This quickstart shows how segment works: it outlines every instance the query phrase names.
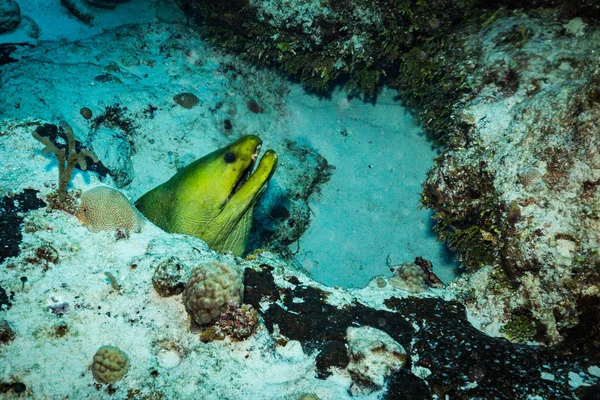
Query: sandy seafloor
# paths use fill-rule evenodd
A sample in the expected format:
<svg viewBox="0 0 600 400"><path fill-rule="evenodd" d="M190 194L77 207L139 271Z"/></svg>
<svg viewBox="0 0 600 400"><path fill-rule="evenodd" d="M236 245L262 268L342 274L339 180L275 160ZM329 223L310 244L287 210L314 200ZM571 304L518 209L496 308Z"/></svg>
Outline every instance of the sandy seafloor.
<svg viewBox="0 0 600 400"><path fill-rule="evenodd" d="M37 42L18 31L0 36L1 42L33 42L36 46L19 51L20 61L3 69L0 132L0 192L2 196L29 188L40 191L40 198L53 191L57 181L57 163L51 155L41 155L41 145L30 136L37 125L67 120L82 143L89 139L90 125L79 113L80 107L89 107L97 116L105 107L118 104L135 123L135 148L130 161L131 183L120 189L133 200L174 174L177 166L200 157L244 134L257 133L264 141L263 149L274 148L280 156L280 164L265 199L283 193L302 180L302 161L285 153L289 141L322 155L335 169L329 181L321 186L321 194L310 197L312 223L298 243L293 243L296 271L281 263L280 276L308 274L323 285L362 288L376 275L390 275L389 267L421 256L433 262L435 272L446 283L454 277L454 265L430 231L429 212L418 209L420 185L435 153L391 92L384 89L376 105L349 98L338 90L328 100L312 96L275 73L257 69L207 46L167 4L134 0L111 11L98 9L92 27L77 21L57 2L21 0L22 13L36 20L42 32ZM116 385L116 399L128 393L162 392L166 398L241 399L294 399L302 393L314 393L322 399L347 399L351 379L343 370L325 380L314 378L314 354L305 354L297 343L277 347L265 327L246 342L202 344L189 328L190 322L179 297L160 298L150 284L155 256L185 253L198 248L198 261L216 258L199 239L164 233L150 223L125 241L116 241L112 232L92 234L73 216L63 212L48 212L43 208L27 214L20 256L5 261L0 277L3 288L14 293L13 305L4 316L17 335L11 345L0 347L0 382L22 381L33 398L97 398L109 395L96 387L88 367L95 352L101 345L114 344L128 353L132 366L125 379ZM341 303L354 299L379 309L385 293L371 285L362 289L335 289ZM46 271L24 260L41 245L49 245L58 251L59 261ZM101 180L94 173L77 171L70 188L84 190L99 185L115 186L110 176ZM189 110L176 105L171 98L180 92L194 92L201 104ZM68 303L70 311L60 318L51 313L47 306ZM109 271L117 278L122 290L114 292L104 274ZM264 110L259 115L249 111L246 102L255 98ZM56 329L65 323L69 328L66 336L56 337ZM117 80L99 82L95 77L108 73ZM230 133L222 128L225 118L234 122ZM357 398L378 398L377 391ZM427 294L451 296L439 290ZM149 377L152 370L159 371L158 377ZM149 105L157 108L150 118ZM28 276L24 286L19 277Z"/></svg>

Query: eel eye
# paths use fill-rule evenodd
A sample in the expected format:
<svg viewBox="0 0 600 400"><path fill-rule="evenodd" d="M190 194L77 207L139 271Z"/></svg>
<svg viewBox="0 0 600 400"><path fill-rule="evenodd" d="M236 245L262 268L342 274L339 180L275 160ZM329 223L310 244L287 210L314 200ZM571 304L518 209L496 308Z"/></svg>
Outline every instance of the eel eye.
<svg viewBox="0 0 600 400"><path fill-rule="evenodd" d="M229 152L224 155L224 159L226 163L233 163L236 159L236 155L230 152Z"/></svg>

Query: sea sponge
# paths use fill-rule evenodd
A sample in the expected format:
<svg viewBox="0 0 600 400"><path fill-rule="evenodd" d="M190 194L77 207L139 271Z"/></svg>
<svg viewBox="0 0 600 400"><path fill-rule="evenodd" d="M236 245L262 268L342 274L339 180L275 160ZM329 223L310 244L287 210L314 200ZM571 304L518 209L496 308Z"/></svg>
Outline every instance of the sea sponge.
<svg viewBox="0 0 600 400"><path fill-rule="evenodd" d="M129 369L130 363L126 354L118 348L114 346L102 346L96 353L93 358L93 362L91 367L92 373L96 381L100 383L114 383L122 379Z"/></svg>
<svg viewBox="0 0 600 400"><path fill-rule="evenodd" d="M140 231L143 225L143 219L139 213L122 193L109 187L101 186L89 190L83 193L81 197L81 203L75 216L87 227L90 232L96 232L104 230L111 230L124 229L129 232L134 231Z"/></svg>
<svg viewBox="0 0 600 400"><path fill-rule="evenodd" d="M86 149L81 149L78 153L77 149L77 143L70 125L65 121L60 121L60 124L66 138L67 146L59 147L54 143L50 137L54 127L53 125L45 124L39 127L32 134L33 137L45 146L42 150L42 154L46 154L53 153L58 160L59 178L58 196L60 204L65 204L67 197L67 186L71 178L72 172L76 165L79 165L81 169L85 171L87 167L86 157L97 163L99 160L96 154L91 151Z"/></svg>
<svg viewBox="0 0 600 400"><path fill-rule="evenodd" d="M223 313L228 309L229 305L237 305L241 303L243 288L243 274L239 267L230 264L213 262L213 263L199 266L194 269L183 293L182 297L186 310L197 324L204 325L214 323L219 317Z"/></svg>

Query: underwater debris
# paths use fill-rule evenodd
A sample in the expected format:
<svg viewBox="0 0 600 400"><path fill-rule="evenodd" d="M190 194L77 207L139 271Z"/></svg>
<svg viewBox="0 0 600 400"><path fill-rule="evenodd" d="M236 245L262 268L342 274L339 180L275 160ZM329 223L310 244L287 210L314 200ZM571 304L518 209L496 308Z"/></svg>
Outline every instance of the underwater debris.
<svg viewBox="0 0 600 400"><path fill-rule="evenodd" d="M85 171L87 167L86 157L90 158L94 162L99 162L98 157L91 150L83 149L77 152L75 147L76 143L72 129L67 122L61 120L60 124L67 138L67 148L60 148L51 141L49 137L41 135L41 127L32 133L33 137L45 146L42 150L42 154L52 153L57 157L59 172L59 182L58 195L60 203L64 204L67 198L67 186L71 179L72 172L74 167L79 164L80 168Z"/></svg>

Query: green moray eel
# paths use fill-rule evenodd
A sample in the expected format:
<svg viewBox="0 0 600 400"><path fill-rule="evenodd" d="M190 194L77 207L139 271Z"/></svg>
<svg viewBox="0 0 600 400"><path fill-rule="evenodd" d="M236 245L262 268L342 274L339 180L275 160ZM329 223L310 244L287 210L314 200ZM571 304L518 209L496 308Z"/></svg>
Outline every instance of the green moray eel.
<svg viewBox="0 0 600 400"><path fill-rule="evenodd" d="M188 234L204 239L212 250L223 252L229 251L240 257L245 251L250 231L254 208L277 166L277 154L272 150L266 151L253 174L252 169L258 156L262 141L256 136L251 135L243 137L229 145L199 159L179 171L166 182L149 191L137 200L136 206L145 217L167 232Z"/></svg>

